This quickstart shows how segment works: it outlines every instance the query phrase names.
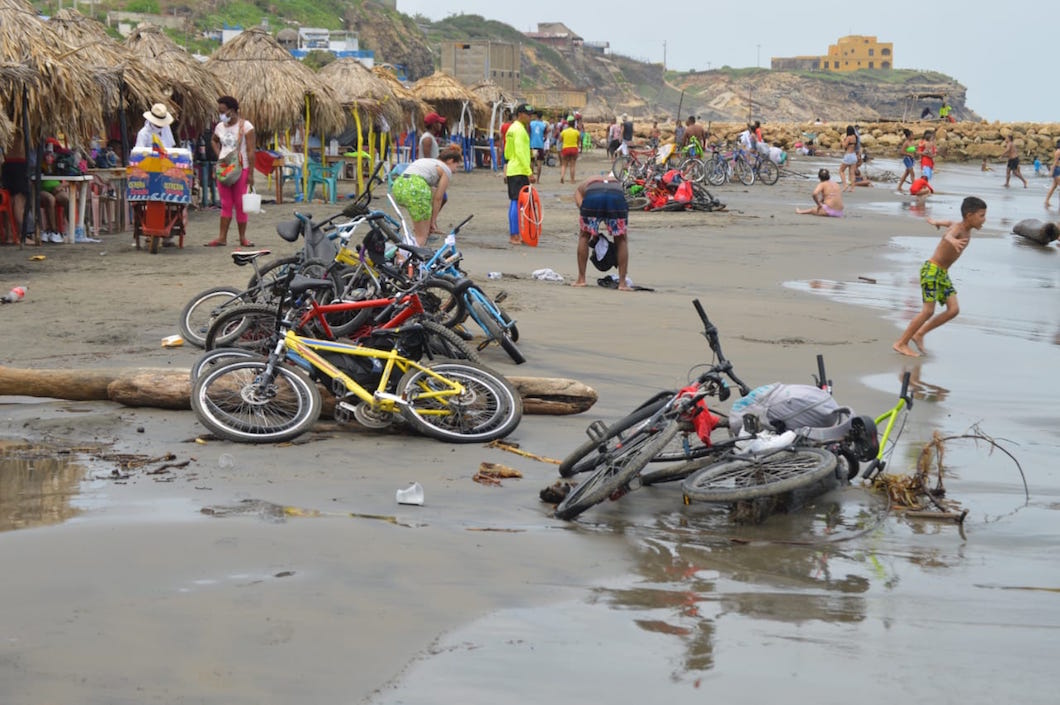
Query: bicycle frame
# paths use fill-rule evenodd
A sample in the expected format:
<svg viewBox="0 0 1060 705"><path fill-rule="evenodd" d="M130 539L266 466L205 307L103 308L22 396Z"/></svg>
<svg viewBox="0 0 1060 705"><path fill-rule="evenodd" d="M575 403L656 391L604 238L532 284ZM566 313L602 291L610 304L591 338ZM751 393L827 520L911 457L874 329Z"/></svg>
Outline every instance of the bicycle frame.
<svg viewBox="0 0 1060 705"><path fill-rule="evenodd" d="M302 337L289 328L274 350L275 357L283 356L306 369L316 369L359 399L377 410L388 413L396 413L407 403L406 399L386 391L395 369L402 374L413 368L423 372L433 380L441 384L442 388L425 391L423 397L443 400L460 395L465 391L462 385L441 375L422 365L399 354L396 349L385 351L341 342ZM318 353L329 352L381 361L384 367L375 391L370 391ZM448 413L444 408L420 413L439 415ZM331 391L337 391L334 385Z"/></svg>
<svg viewBox="0 0 1060 705"><path fill-rule="evenodd" d="M898 419L904 410L913 406L913 399L909 391L910 372L906 371L903 376L902 385L898 401L891 409L876 417L875 422L877 430L881 424L886 424L878 442L879 450L876 457L869 463L864 474L865 479L870 480L877 474L883 471L888 462L890 453L904 428L900 427L894 443L890 443L890 438Z"/></svg>

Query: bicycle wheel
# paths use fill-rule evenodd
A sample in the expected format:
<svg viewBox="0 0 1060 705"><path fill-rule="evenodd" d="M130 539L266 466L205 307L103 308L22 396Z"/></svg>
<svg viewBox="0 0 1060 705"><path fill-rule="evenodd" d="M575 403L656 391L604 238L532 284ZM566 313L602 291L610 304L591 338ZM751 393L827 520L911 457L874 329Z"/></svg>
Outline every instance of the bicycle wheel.
<svg viewBox="0 0 1060 705"><path fill-rule="evenodd" d="M232 308L222 313L213 320L207 332L205 340L205 349L210 350L220 347L236 347L263 354L268 354L271 339L276 329L277 307L261 304L244 304Z"/></svg>
<svg viewBox="0 0 1060 705"><path fill-rule="evenodd" d="M599 464L595 472L570 490L566 497L556 506L555 517L566 520L573 519L588 509L628 487L630 483L644 467L672 438L679 431L680 421L671 419L660 429L649 421L622 448Z"/></svg>
<svg viewBox="0 0 1060 705"><path fill-rule="evenodd" d="M512 319L499 304L495 304L507 328L510 337L513 342L518 342L519 338L519 330Z"/></svg>
<svg viewBox="0 0 1060 705"><path fill-rule="evenodd" d="M799 447L780 451L760 459L731 459L712 464L693 473L682 482L682 490L686 499L707 502L730 502L755 499L788 492L814 483L834 471L836 460L834 455L823 449L812 447Z"/></svg>
<svg viewBox="0 0 1060 705"><path fill-rule="evenodd" d="M645 210L647 207L649 202L646 196L627 196L626 198L627 206L630 211L637 210Z"/></svg>
<svg viewBox="0 0 1060 705"><path fill-rule="evenodd" d="M465 303L471 315L483 328L487 332L489 339L496 341L516 364L525 364L526 359L513 341L504 321L493 304L478 287L471 287L465 293Z"/></svg>
<svg viewBox="0 0 1060 705"><path fill-rule="evenodd" d="M276 366L271 375L265 376L268 361L237 360L221 365L200 376L192 391L191 404L200 422L215 434L230 441L259 443L287 441L299 436L315 423L321 413L322 401L315 383L288 367Z"/></svg>
<svg viewBox="0 0 1060 705"><path fill-rule="evenodd" d="M631 159L628 155L616 154L613 161L611 169L611 174L617 179L621 180L625 178L630 170L630 163Z"/></svg>
<svg viewBox="0 0 1060 705"><path fill-rule="evenodd" d="M725 161L715 155L706 165L705 170L705 178L708 184L715 186L719 186L725 183L727 179L727 166Z"/></svg>
<svg viewBox="0 0 1060 705"><path fill-rule="evenodd" d="M426 345L431 355L436 355L452 359L465 360L478 363L480 359L479 355L458 335L450 329L434 321L424 319L419 322L423 326L426 336Z"/></svg>
<svg viewBox="0 0 1060 705"><path fill-rule="evenodd" d="M733 176L737 179L744 185L748 186L753 185L755 178L755 174L753 169L749 163L743 158L737 158L733 164Z"/></svg>
<svg viewBox="0 0 1060 705"><path fill-rule="evenodd" d="M706 173L706 166L703 161L697 158L689 158L684 163L681 170L682 176L687 180L695 182L701 182L705 179Z"/></svg>
<svg viewBox="0 0 1060 705"><path fill-rule="evenodd" d="M775 163L769 159L763 159L760 163L757 170L757 179L762 183L769 185L775 185L779 178L779 169Z"/></svg>
<svg viewBox="0 0 1060 705"><path fill-rule="evenodd" d="M423 308L432 318L447 328L451 328L465 320L468 315L461 296L456 293L456 283L451 279L444 277L430 277L424 284L417 289Z"/></svg>
<svg viewBox="0 0 1060 705"><path fill-rule="evenodd" d="M459 383L464 389L459 395L447 394L449 385L433 377L423 369L411 368L398 382L396 393L409 401L403 409L403 415L416 430L425 435L441 440L460 443L483 442L505 437L517 427L521 420L523 409L521 396L508 380L486 367L468 362L446 362L431 362L422 366L450 381Z"/></svg>
<svg viewBox="0 0 1060 705"><path fill-rule="evenodd" d="M657 462L650 465L641 473L640 480L643 485L652 485L682 480L704 467L717 463L734 450L736 438L729 438L714 443L709 447L703 445L691 447L687 459L665 464ZM671 441L667 449L674 449L675 442ZM655 460L659 460L661 456L656 456Z"/></svg>
<svg viewBox="0 0 1060 705"><path fill-rule="evenodd" d="M262 360L263 356L251 350L233 347L218 347L203 353L193 364L189 373L190 381L193 386L199 377L203 374L221 365L238 359Z"/></svg>
<svg viewBox="0 0 1060 705"><path fill-rule="evenodd" d="M184 307L180 315L179 328L185 341L192 345L201 348L205 347L205 338L209 325L213 318L227 306L237 305L244 302L241 291L233 287L224 286L211 288L196 294Z"/></svg>
<svg viewBox="0 0 1060 705"><path fill-rule="evenodd" d="M670 400L672 393L668 393L661 398L650 400L627 416L607 427L600 439L589 438L564 458L559 467L559 472L562 477L567 478L593 469L627 443L634 434L640 431L640 425L650 418Z"/></svg>

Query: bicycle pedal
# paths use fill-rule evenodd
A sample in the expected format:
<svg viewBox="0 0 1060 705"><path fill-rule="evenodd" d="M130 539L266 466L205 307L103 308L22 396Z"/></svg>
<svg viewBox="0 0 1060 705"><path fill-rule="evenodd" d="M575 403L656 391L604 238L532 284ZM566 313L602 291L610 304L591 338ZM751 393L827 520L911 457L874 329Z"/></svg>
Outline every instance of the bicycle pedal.
<svg viewBox="0 0 1060 705"><path fill-rule="evenodd" d="M598 419L592 422L586 429L586 435L595 442L600 442L605 439L607 435L608 427L603 421Z"/></svg>
<svg viewBox="0 0 1060 705"><path fill-rule="evenodd" d="M459 324L451 328L452 331L458 335L461 339L465 341L469 341L473 339L473 335L461 324Z"/></svg>
<svg viewBox="0 0 1060 705"><path fill-rule="evenodd" d="M485 350L489 345L492 341L492 339L486 339L478 344L476 347L477 351L481 352Z"/></svg>
<svg viewBox="0 0 1060 705"><path fill-rule="evenodd" d="M508 296L507 291L501 289L494 298L494 303L499 304L503 302Z"/></svg>

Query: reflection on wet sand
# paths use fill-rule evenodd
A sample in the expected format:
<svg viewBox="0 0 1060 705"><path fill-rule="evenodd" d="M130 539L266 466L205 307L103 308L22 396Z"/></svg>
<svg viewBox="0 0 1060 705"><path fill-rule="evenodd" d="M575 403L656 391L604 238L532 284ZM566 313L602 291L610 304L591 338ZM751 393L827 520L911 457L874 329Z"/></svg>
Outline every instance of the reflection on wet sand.
<svg viewBox="0 0 1060 705"><path fill-rule="evenodd" d="M927 402L940 402L945 401L950 390L944 387L926 382L921 379L922 363L917 362L905 367L903 371L910 371L910 388L915 399Z"/></svg>
<svg viewBox="0 0 1060 705"><path fill-rule="evenodd" d="M5 531L61 523L76 515L78 511L70 506L70 499L78 494L79 484L85 472L83 465L72 462L68 455L57 454L54 449L15 444L0 445L0 531Z"/></svg>

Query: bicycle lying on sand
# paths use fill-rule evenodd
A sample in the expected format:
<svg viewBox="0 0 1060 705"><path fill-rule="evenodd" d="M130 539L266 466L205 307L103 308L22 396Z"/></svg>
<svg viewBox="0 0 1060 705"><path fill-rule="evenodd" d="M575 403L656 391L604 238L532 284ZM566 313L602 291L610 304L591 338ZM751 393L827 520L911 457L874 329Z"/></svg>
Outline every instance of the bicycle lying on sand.
<svg viewBox="0 0 1060 705"><path fill-rule="evenodd" d="M321 414L322 400L316 381L336 396L335 419L341 422L352 419L369 428L382 428L402 420L424 435L453 442L481 442L501 438L512 432L522 419L522 399L512 385L502 376L485 367L464 361L417 362L424 343L416 323L389 331L395 343L387 350L300 336L293 327L298 317L298 299L309 291L329 290L333 282L295 277L288 282L290 306L278 305L275 315L276 324L269 355L263 359L231 358L201 372L191 392L191 403L201 423L222 438L238 442L277 442L293 439L308 430ZM309 376L283 363L287 360L307 372Z"/></svg>

